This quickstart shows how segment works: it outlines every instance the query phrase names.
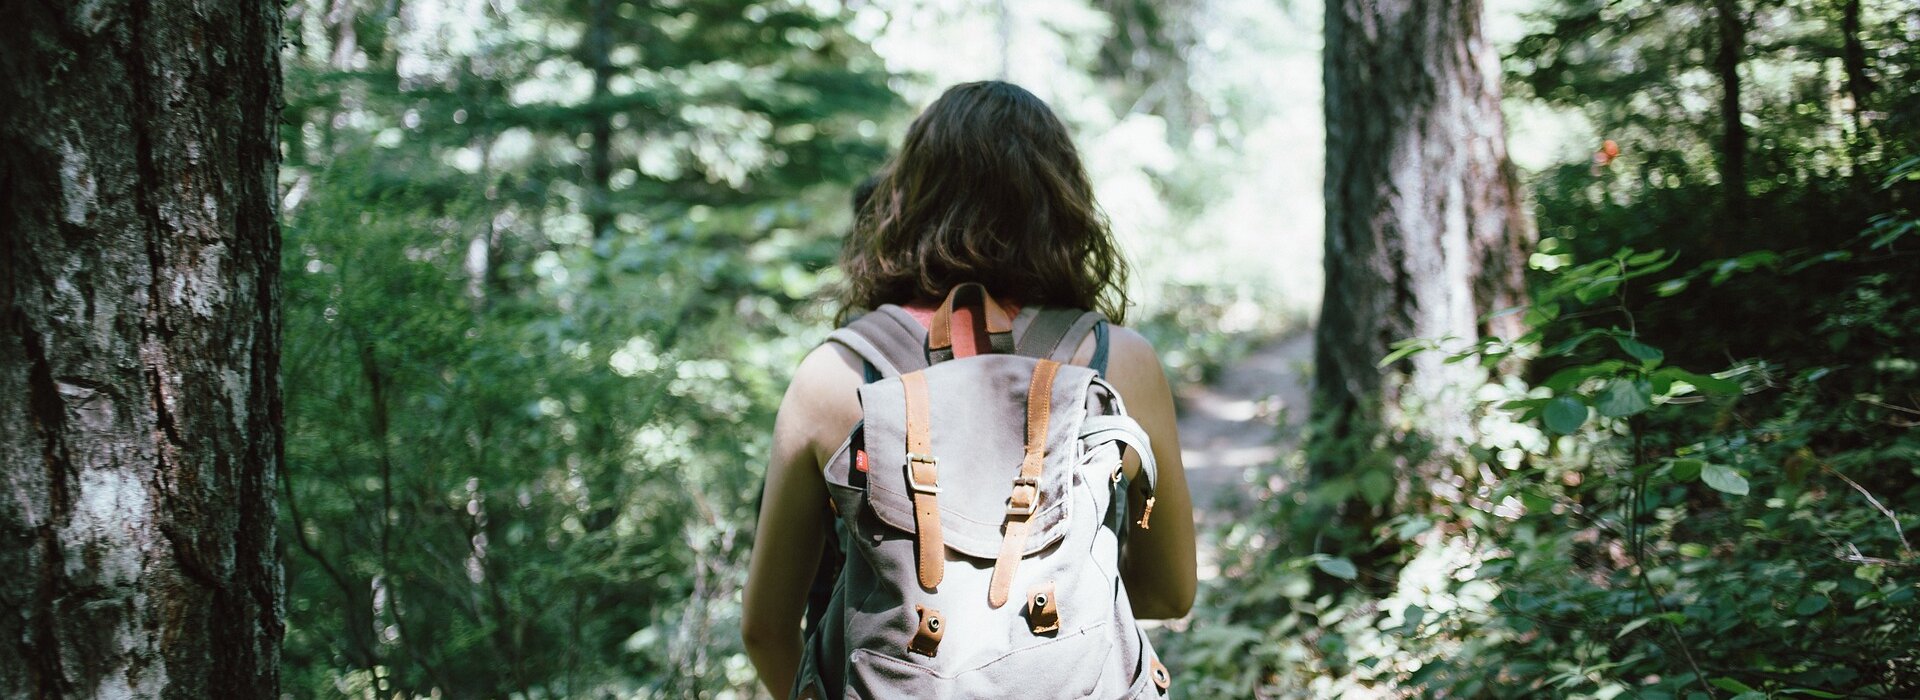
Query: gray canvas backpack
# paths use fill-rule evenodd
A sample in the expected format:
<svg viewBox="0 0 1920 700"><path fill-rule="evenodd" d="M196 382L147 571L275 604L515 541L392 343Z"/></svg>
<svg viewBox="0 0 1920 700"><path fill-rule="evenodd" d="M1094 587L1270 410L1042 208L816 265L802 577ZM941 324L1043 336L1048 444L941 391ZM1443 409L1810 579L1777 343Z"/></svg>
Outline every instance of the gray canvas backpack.
<svg viewBox="0 0 1920 700"><path fill-rule="evenodd" d="M1125 412L1119 394L1092 368L1064 364L1090 332L1104 336L1104 317L1089 311L1029 308L1009 319L978 284L957 286L935 314L929 331L898 306L882 306L829 336L866 361L869 381L858 390L864 418L823 469L845 561L824 610L810 630L793 698L1159 698L1170 681L1133 617L1118 565L1130 518L1121 446L1130 446L1141 458L1147 497L1139 526L1149 527L1155 467L1147 436ZM955 301L978 294L993 352L953 359Z"/></svg>

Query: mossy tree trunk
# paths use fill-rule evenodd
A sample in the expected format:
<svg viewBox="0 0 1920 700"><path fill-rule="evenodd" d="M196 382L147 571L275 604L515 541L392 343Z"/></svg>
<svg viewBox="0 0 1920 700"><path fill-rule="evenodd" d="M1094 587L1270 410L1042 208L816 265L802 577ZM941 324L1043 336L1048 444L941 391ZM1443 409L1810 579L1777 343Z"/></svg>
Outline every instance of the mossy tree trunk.
<svg viewBox="0 0 1920 700"><path fill-rule="evenodd" d="M281 3L234 0L153 0L149 2L42 2L10 4L0 39L0 228L0 572L0 698L277 698L282 624L282 573L276 550L274 492L282 451L279 381L279 232L275 217Z"/></svg>
<svg viewBox="0 0 1920 700"><path fill-rule="evenodd" d="M1505 150L1498 57L1482 30L1483 4L1476 0L1330 0L1325 23L1326 216L1325 291L1316 339L1315 429L1309 478L1346 496L1326 505L1341 512L1322 533L1317 549L1360 554L1393 503L1429 494L1409 492L1409 484L1445 494L1465 484L1455 465L1473 431L1469 418L1476 372L1467 364L1443 364L1444 353L1421 353L1383 370L1377 366L1396 341L1412 338L1472 340L1485 333L1515 334L1513 315L1486 325L1478 320L1485 312L1522 303L1524 254L1532 233Z"/></svg>

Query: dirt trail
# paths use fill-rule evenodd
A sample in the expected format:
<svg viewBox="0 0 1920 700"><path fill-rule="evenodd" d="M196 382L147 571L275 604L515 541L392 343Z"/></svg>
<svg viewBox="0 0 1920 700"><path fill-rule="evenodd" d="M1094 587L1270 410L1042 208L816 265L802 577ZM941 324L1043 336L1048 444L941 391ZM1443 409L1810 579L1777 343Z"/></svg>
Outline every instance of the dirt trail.
<svg viewBox="0 0 1920 700"><path fill-rule="evenodd" d="M1282 440L1281 421L1296 427L1307 418L1308 402L1306 376L1312 357L1312 332L1300 331L1271 340L1226 368L1212 384L1183 387L1177 397L1181 412L1179 423L1183 461L1192 491L1199 525L1199 577L1204 581L1218 576L1215 536L1218 525L1245 511L1249 469L1272 463L1294 446Z"/></svg>

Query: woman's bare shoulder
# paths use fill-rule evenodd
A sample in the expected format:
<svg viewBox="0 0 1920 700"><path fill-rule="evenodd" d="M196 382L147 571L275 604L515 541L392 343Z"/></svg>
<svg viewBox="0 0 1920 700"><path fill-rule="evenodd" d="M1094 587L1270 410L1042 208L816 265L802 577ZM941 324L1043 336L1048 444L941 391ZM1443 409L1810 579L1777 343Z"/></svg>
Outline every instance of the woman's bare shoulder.
<svg viewBox="0 0 1920 700"><path fill-rule="evenodd" d="M1137 384L1140 379L1153 378L1164 386L1165 380L1158 353L1149 341L1135 329L1115 324L1109 324L1107 374L1125 394L1126 384ZM1096 351L1097 340L1094 334L1088 334L1072 358L1071 364L1086 365L1091 362Z"/></svg>
<svg viewBox="0 0 1920 700"><path fill-rule="evenodd" d="M1116 325L1110 326L1107 375L1131 405L1140 401L1169 401L1171 390L1158 353L1149 340L1132 328Z"/></svg>
<svg viewBox="0 0 1920 700"><path fill-rule="evenodd" d="M864 380L862 362L851 350L835 343L824 343L808 353L796 369L780 409L780 420L784 423L790 421L803 434L816 454L823 457L833 449L859 419L858 388Z"/></svg>

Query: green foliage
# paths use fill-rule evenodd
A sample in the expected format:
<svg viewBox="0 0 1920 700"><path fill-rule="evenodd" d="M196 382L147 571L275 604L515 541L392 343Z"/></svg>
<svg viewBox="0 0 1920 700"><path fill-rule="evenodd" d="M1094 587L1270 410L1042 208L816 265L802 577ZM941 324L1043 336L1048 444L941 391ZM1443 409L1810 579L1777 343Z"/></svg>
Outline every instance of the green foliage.
<svg viewBox="0 0 1920 700"><path fill-rule="evenodd" d="M1735 3L1749 23L1743 105L1750 134L1748 210L1740 216L1722 198L1713 3L1545 2L1530 34L1508 60L1515 100L1575 114L1622 147L1621 156L1555 165L1531 176L1540 229L1523 338L1483 340L1448 360L1524 370L1481 387L1476 440L1464 447L1459 484L1429 483L1390 462L1405 446L1319 442L1349 474L1266 493L1267 519L1229 526L1221 580L1204 589L1194 621L1164 647L1202 697L1329 697L1381 693L1442 697L1716 698L1911 697L1920 693L1920 560L1912 534L1920 518L1920 260L1913 252L1918 143L1913 141L1914 7L1865 1L1861 39L1875 90L1856 103L1840 53L1839 3ZM1346 534L1321 528L1313 504L1340 502L1378 473L1394 474L1393 489L1420 496ZM1382 542L1403 543L1391 561L1357 557L1353 578L1321 566L1330 551L1366 552ZM1292 456L1269 482L1298 484L1316 454ZM1440 347L1439 339L1407 339L1381 365Z"/></svg>
<svg viewBox="0 0 1920 700"><path fill-rule="evenodd" d="M1745 361L1711 375L1662 364L1667 352L1622 325L1593 325L1595 309L1628 320L1626 277L1645 290L1673 280L1641 273L1670 258L1624 252L1597 263L1561 268L1536 290L1536 303L1568 309L1516 342L1488 341L1460 356L1496 364L1513 352L1531 356L1537 383L1511 379L1488 386L1481 441L1472 448L1488 465L1473 495L1456 502L1438 500L1384 523L1382 535L1417 543L1385 595L1314 584L1305 564L1345 581L1356 578L1350 562L1318 556L1293 558L1261 548L1233 553L1238 566L1194 628L1174 646L1178 659L1224 697L1258 693L1327 697L1370 687L1414 687L1427 693L1477 697L1581 696L1708 697L1723 691L1767 697L1907 697L1919 690L1920 559L1906 533L1919 526L1920 486L1920 365L1910 353L1920 345L1920 300L1911 286L1894 291L1881 265L1853 265L1852 284L1799 309L1820 322L1816 333L1848 332L1847 345L1814 344L1791 358ZM1852 333L1865 320L1838 312L1872 299L1871 336ZM1803 281L1788 273L1775 279L1789 296ZM1910 277L1915 262L1902 257L1893 263ZM1606 296L1581 295L1596 286L1615 288ZM1232 669L1251 657L1257 672Z"/></svg>
<svg viewBox="0 0 1920 700"><path fill-rule="evenodd" d="M870 120L899 108L874 57L840 28L847 18L799 3L695 2L659 5L614 1L477 6L478 15L436 13L432 4L300 2L290 10L288 73L285 294L288 446L285 488L289 622L285 662L288 693L300 697L688 697L750 690L755 679L738 644L738 598L771 419L788 370L823 332L824 317L809 310L829 276L849 184L877 166L882 148ZM590 77L601 58L616 68L601 88ZM623 18L610 26L590 20L597 8Z"/></svg>

